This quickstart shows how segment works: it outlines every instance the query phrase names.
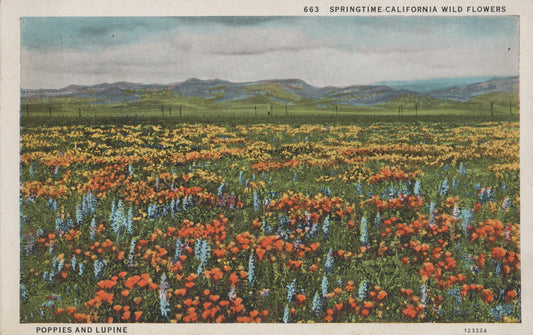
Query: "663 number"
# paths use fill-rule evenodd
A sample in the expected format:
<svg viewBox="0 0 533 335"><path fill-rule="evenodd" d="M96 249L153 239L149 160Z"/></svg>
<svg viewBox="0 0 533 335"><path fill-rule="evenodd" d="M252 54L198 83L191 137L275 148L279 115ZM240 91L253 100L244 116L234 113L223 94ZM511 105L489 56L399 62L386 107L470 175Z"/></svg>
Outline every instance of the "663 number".
<svg viewBox="0 0 533 335"><path fill-rule="evenodd" d="M304 12L309 13L307 12L311 13L315 13L319 12L319 7L317 6L305 6L304 8Z"/></svg>

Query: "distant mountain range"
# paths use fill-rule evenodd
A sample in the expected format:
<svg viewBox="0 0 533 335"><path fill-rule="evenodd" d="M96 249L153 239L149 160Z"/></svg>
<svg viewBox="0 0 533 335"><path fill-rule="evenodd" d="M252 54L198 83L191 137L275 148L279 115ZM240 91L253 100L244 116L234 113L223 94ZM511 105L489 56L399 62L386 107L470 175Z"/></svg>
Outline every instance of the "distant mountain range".
<svg viewBox="0 0 533 335"><path fill-rule="evenodd" d="M95 103L102 104L139 101L142 97L155 90L162 91L184 97L197 97L219 103L228 102L261 103L270 102L288 104L313 104L319 106L326 106L334 104L361 106L368 106L385 103L408 96L417 99L451 100L460 102L464 102L474 97L496 92L503 93L518 93L519 77L469 77L465 78L381 82L373 85L356 85L345 87L315 87L299 79L265 80L252 82L236 83L219 79L211 80L204 80L193 78L180 83L172 84L144 84L123 82L109 83L87 86L71 85L61 89L21 89L22 99L71 97L80 98L91 98Z"/></svg>

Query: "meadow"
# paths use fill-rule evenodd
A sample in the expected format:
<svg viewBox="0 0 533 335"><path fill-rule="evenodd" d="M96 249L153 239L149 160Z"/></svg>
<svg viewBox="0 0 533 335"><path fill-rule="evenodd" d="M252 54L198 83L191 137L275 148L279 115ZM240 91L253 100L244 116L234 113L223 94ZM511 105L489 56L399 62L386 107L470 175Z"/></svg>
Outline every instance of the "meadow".
<svg viewBox="0 0 533 335"><path fill-rule="evenodd" d="M498 115L477 116L425 114L399 117L392 113L379 118L369 113L298 115L251 116L225 114L214 117L173 114L152 119L128 114L107 118L70 114L65 117L22 114L20 171L21 175L20 208L20 322L112 322L116 323L251 322L285 323L330 322L521 322L520 266L519 123L503 109Z"/></svg>

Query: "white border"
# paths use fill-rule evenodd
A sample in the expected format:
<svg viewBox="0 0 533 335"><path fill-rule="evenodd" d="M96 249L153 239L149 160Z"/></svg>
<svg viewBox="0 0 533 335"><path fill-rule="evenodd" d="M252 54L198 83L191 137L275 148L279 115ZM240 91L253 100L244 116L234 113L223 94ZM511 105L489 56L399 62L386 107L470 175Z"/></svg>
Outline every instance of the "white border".
<svg viewBox="0 0 533 335"><path fill-rule="evenodd" d="M529 244L533 237L533 228L528 219L533 218L530 189L533 185L531 173L532 126L532 65L533 0L471 1L457 1L441 0L437 2L414 0L369 0L365 1L345 0L308 0L234 1L222 0L205 2L181 0L95 0L73 1L49 0L2 0L0 7L0 167L0 334L36 334L36 326L42 324L19 324L19 256L19 226L18 222L19 190L19 158L20 136L19 132L20 54L20 17L25 16L204 16L208 15L229 16L304 16L303 6L320 5L322 16L339 16L328 12L331 5L384 5L436 5L485 5L506 6L506 13L482 15L520 15L520 74L521 140L520 150L521 164L521 207L522 317L522 324L333 324L248 325L234 324L211 325L205 324L196 325L182 324L163 325L159 324L128 324L128 334L209 334L230 335L254 333L260 335L276 332L281 333L305 332L314 333L359 334L408 334L430 332L434 335L465 334L464 328L486 328L489 334L533 334L532 322L533 288L532 248ZM358 14L372 17L376 14ZM458 14L437 14L454 16ZM66 326L74 324L63 324L57 326Z"/></svg>

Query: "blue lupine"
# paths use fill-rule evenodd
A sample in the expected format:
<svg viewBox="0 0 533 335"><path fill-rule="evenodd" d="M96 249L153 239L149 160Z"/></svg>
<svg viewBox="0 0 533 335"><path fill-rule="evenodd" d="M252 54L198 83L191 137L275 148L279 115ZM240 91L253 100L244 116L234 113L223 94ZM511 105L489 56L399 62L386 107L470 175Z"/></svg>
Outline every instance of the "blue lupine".
<svg viewBox="0 0 533 335"><path fill-rule="evenodd" d="M314 298L312 304L312 309L313 313L317 316L321 314L322 312L322 300L318 294L318 292L315 292Z"/></svg>
<svg viewBox="0 0 533 335"><path fill-rule="evenodd" d="M134 267L134 261L135 251L136 239L132 239L131 241L129 254L128 259L128 267L130 268Z"/></svg>
<svg viewBox="0 0 533 335"><path fill-rule="evenodd" d="M63 218L60 216L59 215L56 219L55 226L56 233L59 233L61 231L65 232L65 226Z"/></svg>
<svg viewBox="0 0 533 335"><path fill-rule="evenodd" d="M296 294L296 279L294 279L287 287L287 299L288 303L291 303L293 299L295 294Z"/></svg>
<svg viewBox="0 0 533 335"><path fill-rule="evenodd" d="M147 212L147 216L150 221L152 221L155 217L155 205L151 204L148 207ZM186 209L185 206L184 204L184 209Z"/></svg>
<svg viewBox="0 0 533 335"><path fill-rule="evenodd" d="M95 280L98 280L101 276L104 270L106 269L107 265L107 261L102 259L97 259L94 263L94 276Z"/></svg>
<svg viewBox="0 0 533 335"><path fill-rule="evenodd" d="M47 209L55 211L59 210L59 203L54 199L49 199L47 207Z"/></svg>
<svg viewBox="0 0 533 335"><path fill-rule="evenodd" d="M460 175L464 177L466 176L466 168L464 163L461 163L459 170Z"/></svg>
<svg viewBox="0 0 533 335"><path fill-rule="evenodd" d="M468 233L468 228L471 227L474 218L474 214L472 210L468 209L463 209L462 211L461 209L462 225L463 231L466 236Z"/></svg>
<svg viewBox="0 0 533 335"><path fill-rule="evenodd" d="M329 216L327 216L324 221L322 228L322 235L324 239L327 239L329 234L330 222Z"/></svg>
<svg viewBox="0 0 533 335"><path fill-rule="evenodd" d="M427 300L428 296L426 287L425 285L421 285L420 292L420 302L421 306L425 308L427 305Z"/></svg>
<svg viewBox="0 0 533 335"><path fill-rule="evenodd" d="M111 228L117 238L117 241L119 241L120 234L124 221L124 208L122 204L122 201L119 201L118 206L115 206L115 201L113 201L112 211L110 217Z"/></svg>
<svg viewBox="0 0 533 335"><path fill-rule="evenodd" d="M362 197L364 196L361 184L360 183L359 181L355 186L355 188L359 196Z"/></svg>
<svg viewBox="0 0 533 335"><path fill-rule="evenodd" d="M248 276L248 280L249 286L253 287L255 278L255 269L254 258L254 254L252 251L249 258Z"/></svg>
<svg viewBox="0 0 533 335"><path fill-rule="evenodd" d="M388 198L388 194L387 190L388 191L386 187L385 188L381 197L382 200L387 200Z"/></svg>
<svg viewBox="0 0 533 335"><path fill-rule="evenodd" d="M176 201L175 199L172 199L170 204L170 208L172 217L174 217L174 216L176 212L176 208L175 210L176 204L175 205Z"/></svg>
<svg viewBox="0 0 533 335"><path fill-rule="evenodd" d="M81 210L82 220L77 220L82 222L85 217L90 217L94 215L96 209L97 203L97 198L91 193L90 189L87 195L83 196L81 204L79 206Z"/></svg>
<svg viewBox="0 0 533 335"><path fill-rule="evenodd" d="M320 224L318 223L313 223L315 224L311 224L311 227L308 232L309 237L314 239L315 238L317 237L320 230Z"/></svg>
<svg viewBox="0 0 533 335"><path fill-rule="evenodd" d="M509 198L505 198L502 203L501 212L505 212L511 205L512 204L512 200Z"/></svg>
<svg viewBox="0 0 533 335"><path fill-rule="evenodd" d="M22 283L20 286L20 295L22 299L22 300L27 301L29 297L28 296L25 286Z"/></svg>
<svg viewBox="0 0 533 335"><path fill-rule="evenodd" d="M234 285L233 284L230 288L230 290L228 294L228 298L232 301L235 300L236 296L237 296L236 294L236 290Z"/></svg>
<svg viewBox="0 0 533 335"><path fill-rule="evenodd" d="M273 229L270 225L266 223L267 222L263 220L262 224L263 228L263 232L265 235L269 235L272 234Z"/></svg>
<svg viewBox="0 0 533 335"><path fill-rule="evenodd" d="M327 298L328 294L328 280L326 276L323 276L321 283L321 290L322 298Z"/></svg>
<svg viewBox="0 0 533 335"><path fill-rule="evenodd" d="M493 189L492 187L487 190L487 200L493 202L495 201L495 194L494 187Z"/></svg>
<svg viewBox="0 0 533 335"><path fill-rule="evenodd" d="M422 196L421 188L420 183L418 180L415 182L414 189L413 191L415 196Z"/></svg>
<svg viewBox="0 0 533 335"><path fill-rule="evenodd" d="M126 221L126 230L130 236L133 232L133 207L130 207L128 213L128 215Z"/></svg>
<svg viewBox="0 0 533 335"><path fill-rule="evenodd" d="M90 237L91 241L94 241L96 234L96 222L94 216L91 222L90 231Z"/></svg>
<svg viewBox="0 0 533 335"><path fill-rule="evenodd" d="M330 248L326 257L324 268L326 275L330 275L333 273L334 263L333 252L331 248Z"/></svg>
<svg viewBox="0 0 533 335"><path fill-rule="evenodd" d="M495 267L494 273L496 277L496 278L500 279L501 278L502 270L502 262L498 261L494 261Z"/></svg>
<svg viewBox="0 0 533 335"><path fill-rule="evenodd" d="M360 235L360 240L363 246L367 246L369 242L368 235L368 226L367 221L365 217L362 217L360 225L360 231L361 237Z"/></svg>
<svg viewBox="0 0 533 335"><path fill-rule="evenodd" d="M259 198L257 192L258 191L253 191L253 206L255 211L259 211L260 209L260 203Z"/></svg>
<svg viewBox="0 0 533 335"><path fill-rule="evenodd" d="M116 208L116 200L114 200L113 199L112 206L110 214L109 221L112 223L114 220Z"/></svg>
<svg viewBox="0 0 533 335"><path fill-rule="evenodd" d="M80 226L83 224L83 214L82 209L80 205L79 204L76 208L76 217L77 225Z"/></svg>
<svg viewBox="0 0 533 335"><path fill-rule="evenodd" d="M521 293L519 288L518 290L518 294L517 309L518 321L520 324L521 320Z"/></svg>
<svg viewBox="0 0 533 335"><path fill-rule="evenodd" d="M448 295L455 299L455 314L459 314L460 313L461 303L461 290L459 287L455 287L448 290Z"/></svg>
<svg viewBox="0 0 533 335"><path fill-rule="evenodd" d="M514 308L513 304L499 304L495 307L493 309L492 307L490 311L492 315L495 320L500 320L505 316L509 316L513 314Z"/></svg>
<svg viewBox="0 0 533 335"><path fill-rule="evenodd" d="M364 300L366 297L368 293L368 288L369 282L366 280L360 284L358 292L358 296L360 300Z"/></svg>
<svg viewBox="0 0 533 335"><path fill-rule="evenodd" d="M170 311L170 304L169 304L167 295L166 291L170 286L167 281L166 279L166 275L164 273L161 278L160 284L159 287L159 292L160 310L162 318L166 320L168 319L168 314Z"/></svg>
<svg viewBox="0 0 533 335"><path fill-rule="evenodd" d="M222 182L220 186L217 189L217 196L219 197L223 194L225 186L226 186L226 183L224 182Z"/></svg>
<svg viewBox="0 0 533 335"><path fill-rule="evenodd" d="M210 254L210 249L208 241L206 240L197 239L195 242L195 257L203 263L207 262L207 260Z"/></svg>
<svg viewBox="0 0 533 335"><path fill-rule="evenodd" d="M285 306L283 317L283 321L284 323L288 323L289 321L289 310L288 306Z"/></svg>
<svg viewBox="0 0 533 335"><path fill-rule="evenodd" d="M431 201L429 210L430 216L429 224L431 228L432 227L436 224L435 213L435 203Z"/></svg>
<svg viewBox="0 0 533 335"><path fill-rule="evenodd" d="M453 214L454 219L459 220L461 216L461 212L460 208L456 205L454 205L454 207L452 211L452 216Z"/></svg>
<svg viewBox="0 0 533 335"><path fill-rule="evenodd" d="M59 264L58 264L57 268L56 273L59 273L63 268L64 267L65 261L63 258Z"/></svg>
<svg viewBox="0 0 533 335"><path fill-rule="evenodd" d="M447 194L449 190L448 181L448 179L444 179L442 183L439 186L438 191L439 195L441 195L442 196Z"/></svg>
<svg viewBox="0 0 533 335"><path fill-rule="evenodd" d="M194 199L192 195L190 195L184 199L184 209L188 208L192 208L194 205Z"/></svg>
<svg viewBox="0 0 533 335"><path fill-rule="evenodd" d="M389 200L394 199L396 196L396 189L393 184L391 187L390 185L389 191L389 195L388 193Z"/></svg>
<svg viewBox="0 0 533 335"><path fill-rule="evenodd" d="M182 256L182 249L184 246L185 245L181 243L181 239L179 238L177 238L175 242L175 251L174 256L172 260L173 264L176 264L180 259L181 254Z"/></svg>
<svg viewBox="0 0 533 335"><path fill-rule="evenodd" d="M453 191L457 191L459 187L459 183L457 178L455 176L452 182L452 187Z"/></svg>

